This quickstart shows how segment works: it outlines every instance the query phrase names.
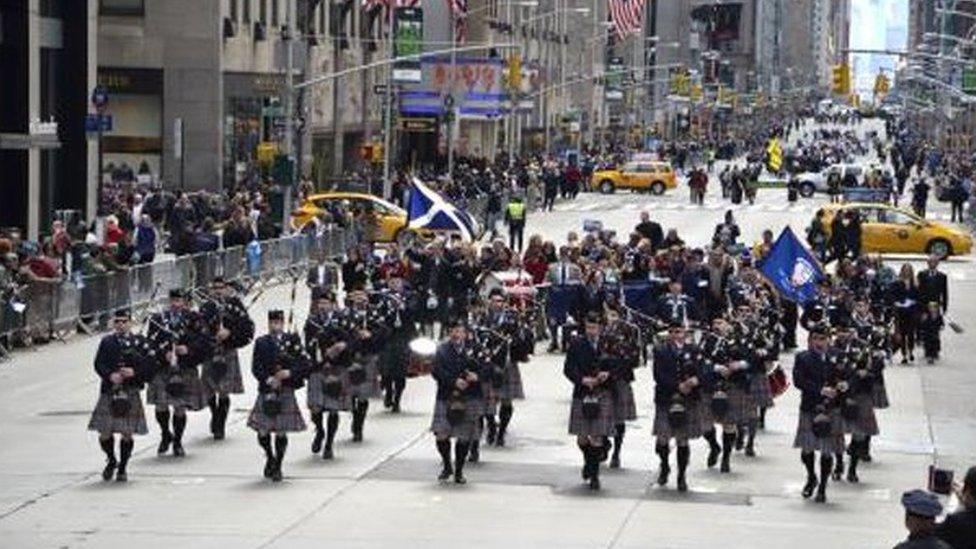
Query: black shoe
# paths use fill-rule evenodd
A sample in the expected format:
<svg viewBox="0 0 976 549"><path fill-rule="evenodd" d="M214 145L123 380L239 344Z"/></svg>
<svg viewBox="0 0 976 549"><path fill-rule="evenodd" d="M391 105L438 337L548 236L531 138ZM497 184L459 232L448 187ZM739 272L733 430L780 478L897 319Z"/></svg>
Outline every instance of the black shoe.
<svg viewBox="0 0 976 549"><path fill-rule="evenodd" d="M459 471L454 474L454 483L457 484L462 484L460 485L466 484L467 481L462 472Z"/></svg>
<svg viewBox="0 0 976 549"><path fill-rule="evenodd" d="M223 440L225 437L225 427L222 425L218 425L216 431L213 435L214 440L218 440L216 441Z"/></svg>
<svg viewBox="0 0 976 549"><path fill-rule="evenodd" d="M441 481L445 481L449 479L453 474L453 468L449 465L444 465L441 472L437 478Z"/></svg>
<svg viewBox="0 0 976 549"><path fill-rule="evenodd" d="M844 471L844 467L842 464L838 464L834 469L831 475L832 480L836 481L840 481L843 479Z"/></svg>
<svg viewBox="0 0 976 549"><path fill-rule="evenodd" d="M472 445L470 449L468 458L468 462L473 463L477 463L480 459L480 450L478 446Z"/></svg>
<svg viewBox="0 0 976 549"><path fill-rule="evenodd" d="M803 498L807 499L811 497L813 493L817 486L817 482L815 478L809 477L807 481L803 488L801 493Z"/></svg>
<svg viewBox="0 0 976 549"><path fill-rule="evenodd" d="M358 443L363 441L363 436L361 431L356 431L358 432L353 433L352 440L352 442L354 442Z"/></svg>
<svg viewBox="0 0 976 549"><path fill-rule="evenodd" d="M861 456L861 460L868 463L872 462L872 457L870 453L864 452Z"/></svg>
<svg viewBox="0 0 976 549"><path fill-rule="evenodd" d="M333 450L331 446L326 446L323 450L322 454L322 458L325 460L332 460L334 456L333 454Z"/></svg>
<svg viewBox="0 0 976 549"><path fill-rule="evenodd" d="M496 432L497 434L496 427L490 424L489 425L486 432L485 440L486 444L490 446L495 444Z"/></svg>
<svg viewBox="0 0 976 549"><path fill-rule="evenodd" d="M609 468L612 469L619 469L621 465L619 456L617 455L613 455L609 463Z"/></svg>
<svg viewBox="0 0 976 549"><path fill-rule="evenodd" d="M117 463L115 459L108 461L104 468L102 473L102 477L104 481L108 481L112 479L114 475L117 465Z"/></svg>
<svg viewBox="0 0 976 549"><path fill-rule="evenodd" d="M755 457L756 455L753 445L747 445L745 448L745 455L748 457Z"/></svg>
<svg viewBox="0 0 976 549"><path fill-rule="evenodd" d="M742 451L744 446L745 436L739 431L735 440L735 446L734 446L736 451Z"/></svg>
<svg viewBox="0 0 976 549"><path fill-rule="evenodd" d="M384 397L384 408L389 409L393 407L392 397L388 392Z"/></svg>
<svg viewBox="0 0 976 549"><path fill-rule="evenodd" d="M161 439L157 449L157 455L162 455L166 454L169 450L172 442L172 437L168 432L164 432L161 437Z"/></svg>
<svg viewBox="0 0 976 549"><path fill-rule="evenodd" d="M398 402L394 402L390 411L393 413L397 414L401 412L400 403Z"/></svg>
<svg viewBox="0 0 976 549"><path fill-rule="evenodd" d="M502 432L500 430L495 438L495 445L498 447L504 447L505 445L505 434Z"/></svg>
<svg viewBox="0 0 976 549"><path fill-rule="evenodd" d="M280 463L276 461L272 472L271 479L274 482L281 482L283 478L282 468Z"/></svg>
<svg viewBox="0 0 976 549"><path fill-rule="evenodd" d="M723 459L720 466L720 473L730 473L730 464L728 459Z"/></svg>
<svg viewBox="0 0 976 549"><path fill-rule="evenodd" d="M274 470L275 464L273 458L267 458L263 473L264 478L268 479L272 478Z"/></svg>
<svg viewBox="0 0 976 549"><path fill-rule="evenodd" d="M717 464L720 454L720 448L711 448L707 458L707 468L713 468Z"/></svg>
<svg viewBox="0 0 976 549"><path fill-rule="evenodd" d="M670 472L670 466L665 465L660 469L657 481L658 486L663 486L667 484Z"/></svg>
<svg viewBox="0 0 976 549"><path fill-rule="evenodd" d="M853 469L849 469L847 474L846 479L849 483L859 483L859 478L857 474Z"/></svg>
<svg viewBox="0 0 976 549"><path fill-rule="evenodd" d="M680 492L684 492L688 491L688 486L684 475L679 475L677 479L677 490Z"/></svg>
<svg viewBox="0 0 976 549"><path fill-rule="evenodd" d="M314 454L318 454L322 450L322 446L324 439L324 433L321 431L316 431L311 446L311 452Z"/></svg>
<svg viewBox="0 0 976 549"><path fill-rule="evenodd" d="M127 482L128 479L126 469L122 467L118 468L115 478L117 482Z"/></svg>
<svg viewBox="0 0 976 549"><path fill-rule="evenodd" d="M590 470L590 466L587 464L582 467L581 474L581 476L583 480L587 480L589 479L591 475Z"/></svg>
<svg viewBox="0 0 976 549"><path fill-rule="evenodd" d="M172 451L174 456L179 457L185 457L185 451L182 446L181 441L174 441L172 447Z"/></svg>
<svg viewBox="0 0 976 549"><path fill-rule="evenodd" d="M825 503L826 501L825 489L820 489L819 488L814 499L815 503Z"/></svg>
<svg viewBox="0 0 976 549"><path fill-rule="evenodd" d="M589 480L589 489L593 491L597 491L601 489L601 485L598 476L592 476Z"/></svg>

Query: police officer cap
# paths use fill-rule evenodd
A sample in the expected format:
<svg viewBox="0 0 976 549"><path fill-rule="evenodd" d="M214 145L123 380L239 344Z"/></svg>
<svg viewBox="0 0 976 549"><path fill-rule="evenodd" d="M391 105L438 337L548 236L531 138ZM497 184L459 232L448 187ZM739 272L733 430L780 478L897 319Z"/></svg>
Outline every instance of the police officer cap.
<svg viewBox="0 0 976 549"><path fill-rule="evenodd" d="M457 328L467 328L467 324L462 317L455 317L450 320L448 325L450 329Z"/></svg>
<svg viewBox="0 0 976 549"><path fill-rule="evenodd" d="M284 311L278 309L268 310L268 321L284 321Z"/></svg>
<svg viewBox="0 0 976 549"><path fill-rule="evenodd" d="M929 518L934 518L938 516L942 513L943 507L935 495L920 489L915 489L902 494L901 502L907 512L913 515Z"/></svg>
<svg viewBox="0 0 976 549"><path fill-rule="evenodd" d="M826 328L818 325L812 327L809 331L809 335L813 337L826 337L828 334Z"/></svg>
<svg viewBox="0 0 976 549"><path fill-rule="evenodd" d="M504 297L504 291L500 288L496 287L496 288L491 289L488 296L489 298L493 298L499 296Z"/></svg>
<svg viewBox="0 0 976 549"><path fill-rule="evenodd" d="M122 308L116 310L113 315L115 320L127 320L131 319L131 313L130 309L126 308Z"/></svg>
<svg viewBox="0 0 976 549"><path fill-rule="evenodd" d="M182 289L176 288L169 290L169 299L184 299L186 296L185 292Z"/></svg>
<svg viewBox="0 0 976 549"><path fill-rule="evenodd" d="M591 312L586 315L585 320L586 323L595 324L602 324L602 318L600 314L596 312Z"/></svg>

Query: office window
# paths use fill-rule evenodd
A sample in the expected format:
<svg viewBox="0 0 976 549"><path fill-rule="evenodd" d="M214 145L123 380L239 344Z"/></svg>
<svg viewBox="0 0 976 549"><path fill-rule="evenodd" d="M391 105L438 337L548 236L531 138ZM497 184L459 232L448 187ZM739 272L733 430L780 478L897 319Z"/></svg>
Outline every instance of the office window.
<svg viewBox="0 0 976 549"><path fill-rule="evenodd" d="M258 0L259 4L259 19L262 24L267 24L267 0Z"/></svg>
<svg viewBox="0 0 976 549"><path fill-rule="evenodd" d="M232 21L236 23L238 20L238 0L229 0L230 3L229 16Z"/></svg>
<svg viewBox="0 0 976 549"><path fill-rule="evenodd" d="M145 14L145 0L100 0L99 5L99 11L100 15L142 16Z"/></svg>
<svg viewBox="0 0 976 549"><path fill-rule="evenodd" d="M242 0L242 13L243 23L247 24L251 22L251 12L250 8L251 0Z"/></svg>
<svg viewBox="0 0 976 549"><path fill-rule="evenodd" d="M276 26L279 24L279 0L271 0L271 25Z"/></svg>

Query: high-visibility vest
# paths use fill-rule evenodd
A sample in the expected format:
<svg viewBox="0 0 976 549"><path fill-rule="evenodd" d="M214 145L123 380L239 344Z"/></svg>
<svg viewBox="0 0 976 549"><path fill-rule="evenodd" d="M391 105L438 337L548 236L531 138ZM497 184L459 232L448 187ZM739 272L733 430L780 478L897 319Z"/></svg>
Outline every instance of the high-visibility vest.
<svg viewBox="0 0 976 549"><path fill-rule="evenodd" d="M517 221L523 221L525 218L525 204L521 202L510 202L507 206L507 213L510 220Z"/></svg>

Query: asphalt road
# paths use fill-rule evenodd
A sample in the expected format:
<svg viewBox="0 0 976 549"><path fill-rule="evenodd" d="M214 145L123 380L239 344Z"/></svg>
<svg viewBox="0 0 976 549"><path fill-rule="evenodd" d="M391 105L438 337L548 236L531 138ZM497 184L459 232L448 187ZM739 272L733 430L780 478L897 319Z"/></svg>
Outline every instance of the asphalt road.
<svg viewBox="0 0 976 549"><path fill-rule="evenodd" d="M945 335L945 358L937 366L891 367L887 376L892 408L879 412L882 435L876 439L874 463L862 465L860 485L831 484L828 505L816 505L799 497L805 473L791 445L799 396L793 389L779 399L757 441L759 457L734 456L730 476L704 468L704 442L694 443L687 495L652 485L657 463L650 437L652 384L648 368L640 369L635 387L641 417L629 425L622 470L604 473L604 490L594 495L579 482L580 457L573 438L567 434L570 386L561 375L562 357L541 352L522 370L528 399L517 404L507 448L483 450L481 464L469 466L467 486L439 485L434 478L440 467L429 428L434 388L430 379L410 381L400 415L388 414L374 401L361 445L350 442L348 416L343 416L334 462L324 462L309 452L311 433L292 436L283 484L271 484L262 478L263 457L244 421L254 397L254 381L246 376L248 395L234 399L227 440L214 442L206 435L208 412L191 415L184 459L155 456L158 433L150 416L150 436L138 439L128 484L103 483L99 475L103 462L94 434L84 431L99 387L90 367L97 339L81 337L20 353L0 368L0 548L139 548L444 547L558 547L562 548L725 547L858 548L892 546L903 537L900 492L923 485L926 467L934 461L960 471L976 457L976 376L966 357L976 350L968 333ZM538 232L558 241L591 217L626 235L644 208L666 227L676 227L689 243L705 243L727 206L711 195L703 208L687 206L684 190L661 197L625 194L606 196L586 194L548 214L530 214L527 235ZM761 190L757 204L734 209L748 243L757 239L762 228L804 227L819 199L788 207L784 191ZM975 268L968 257L946 265L952 277L950 311L967 329L976 330ZM254 318L263 319L267 308L288 305L288 287L268 290L253 308ZM295 308L302 318L309 295L302 289ZM249 349L242 353L243 367L250 368Z"/></svg>

